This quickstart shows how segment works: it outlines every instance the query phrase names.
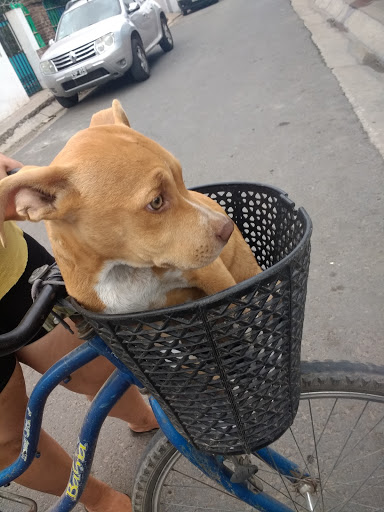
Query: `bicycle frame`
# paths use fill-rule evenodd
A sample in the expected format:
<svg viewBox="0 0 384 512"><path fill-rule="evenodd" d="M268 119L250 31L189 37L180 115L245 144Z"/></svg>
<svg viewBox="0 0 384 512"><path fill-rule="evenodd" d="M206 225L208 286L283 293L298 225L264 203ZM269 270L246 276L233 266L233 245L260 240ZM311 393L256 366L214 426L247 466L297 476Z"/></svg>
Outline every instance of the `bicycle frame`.
<svg viewBox="0 0 384 512"><path fill-rule="evenodd" d="M80 499L89 475L101 426L112 407L132 384L143 387L128 368L116 357L98 335L90 340L85 342L55 364L44 374L36 385L29 399L25 419L21 452L17 460L7 468L0 472L0 487L6 485L26 471L34 459L40 455L37 449L43 414L46 401L53 389L73 372L99 356L104 356L115 365L116 369L95 397L84 420L79 436L68 485L57 503L51 508L49 512L70 512ZM211 455L198 451L179 434L172 425L156 400L151 397L150 402L155 415L163 432L176 449L205 474L241 500L263 512L292 512L294 511L263 492L255 493L245 484L231 483L231 471L222 465L223 457ZM305 473L295 464L268 447L254 453L273 469L278 471L292 482Z"/></svg>

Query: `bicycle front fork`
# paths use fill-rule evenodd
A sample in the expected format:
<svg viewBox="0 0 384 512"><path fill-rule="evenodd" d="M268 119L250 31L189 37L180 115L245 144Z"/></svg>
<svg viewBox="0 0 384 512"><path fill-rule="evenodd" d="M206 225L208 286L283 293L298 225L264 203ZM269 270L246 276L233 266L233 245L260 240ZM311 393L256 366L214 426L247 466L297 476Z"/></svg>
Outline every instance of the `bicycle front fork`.
<svg viewBox="0 0 384 512"><path fill-rule="evenodd" d="M246 503L260 511L271 512L293 512L293 510L263 492L256 492L250 489L246 483L239 484L231 481L232 472L223 464L224 457L220 456L209 455L196 449L189 443L178 433L162 410L157 401L152 397L150 397L150 402L157 420L162 430L170 442L174 445L176 449L207 476L222 486L230 493L234 495ZM255 455L261 459L274 469L280 472L280 474L292 481L296 480L298 475L303 475L299 467L295 464L270 448L265 448L255 452Z"/></svg>
<svg viewBox="0 0 384 512"><path fill-rule="evenodd" d="M84 420L78 440L68 484L62 496L48 512L70 512L79 501L88 479L100 429L106 417L114 405L133 383L141 388L141 384L136 378L112 352L99 337L95 336L92 340L87 341L55 364L43 375L33 391L29 400L26 413L21 453L19 457L11 466L0 472L0 487L7 484L22 474L39 454L37 448L45 402L51 391L70 374L90 361L101 355L111 361L117 368L104 385L94 399ZM252 492L246 483L242 484L231 482L232 472L223 464L224 458L207 454L197 450L178 433L168 419L155 399L150 398L152 408L162 430L171 443L189 460L205 474L241 500L261 511L276 512L293 512L289 508L262 492ZM298 466L268 447L254 453L260 458L291 481L296 481L299 475L305 476Z"/></svg>

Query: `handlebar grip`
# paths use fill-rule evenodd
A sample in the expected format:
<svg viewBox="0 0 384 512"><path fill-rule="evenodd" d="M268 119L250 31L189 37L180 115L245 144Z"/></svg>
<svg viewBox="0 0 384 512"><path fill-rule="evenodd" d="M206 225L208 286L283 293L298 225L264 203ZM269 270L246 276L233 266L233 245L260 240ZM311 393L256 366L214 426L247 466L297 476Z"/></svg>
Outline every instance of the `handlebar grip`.
<svg viewBox="0 0 384 512"><path fill-rule="evenodd" d="M56 302L59 291L62 292L63 287L59 285L47 284L42 288L40 293L18 326L10 332L0 335L0 356L4 356L12 353L18 350L27 344L40 329Z"/></svg>
<svg viewBox="0 0 384 512"><path fill-rule="evenodd" d="M17 173L21 168L14 168L14 169L7 171L7 175L9 176Z"/></svg>
<svg viewBox="0 0 384 512"><path fill-rule="evenodd" d="M17 327L11 331L0 335L0 356L4 356L12 353L18 350L27 344L36 334L41 328L59 298L65 298L67 294L60 272L56 263L49 265L46 264L34 271L29 279L29 283L34 283L35 290L32 286L34 299L33 303Z"/></svg>

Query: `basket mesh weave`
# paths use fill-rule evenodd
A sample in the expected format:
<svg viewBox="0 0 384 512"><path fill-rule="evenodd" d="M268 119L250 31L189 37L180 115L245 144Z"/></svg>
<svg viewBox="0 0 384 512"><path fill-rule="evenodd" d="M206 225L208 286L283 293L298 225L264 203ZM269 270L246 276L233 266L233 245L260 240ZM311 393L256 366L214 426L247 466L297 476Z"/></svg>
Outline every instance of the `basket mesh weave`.
<svg viewBox="0 0 384 512"><path fill-rule="evenodd" d="M311 221L303 209L296 210L293 204L282 191L265 185L233 183L196 188L221 204L241 230L264 272L223 292L188 304L142 313L122 315L108 315L91 313L76 307L114 352L116 356L128 366L159 402L176 429L198 449L211 453L236 454L254 451L273 442L285 432L293 422L298 406L300 390L300 350L310 251Z"/></svg>

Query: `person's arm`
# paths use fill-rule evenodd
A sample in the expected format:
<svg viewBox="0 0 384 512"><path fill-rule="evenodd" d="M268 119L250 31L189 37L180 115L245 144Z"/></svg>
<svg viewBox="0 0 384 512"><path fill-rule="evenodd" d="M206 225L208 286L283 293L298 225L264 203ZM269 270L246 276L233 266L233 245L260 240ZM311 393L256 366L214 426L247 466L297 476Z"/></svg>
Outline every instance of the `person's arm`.
<svg viewBox="0 0 384 512"><path fill-rule="evenodd" d="M22 163L1 153L0 154L0 179L4 179L7 175L7 171L9 171L13 169L22 167L23 165Z"/></svg>

